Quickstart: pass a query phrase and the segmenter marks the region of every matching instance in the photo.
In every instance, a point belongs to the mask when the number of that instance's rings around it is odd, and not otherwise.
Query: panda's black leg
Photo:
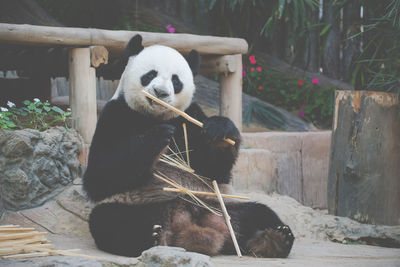
[[[163,209],[162,205],[144,205],[138,206],[115,203],[97,205],[92,211],[89,218],[89,226],[92,235],[98,248],[107,252],[119,255],[135,257],[139,256],[144,250],[148,249],[154,245],[153,226],[160,223],[163,213]]]
[[[246,255],[261,257],[287,257],[293,245],[294,237],[289,227],[283,223],[272,209],[265,205],[258,203],[246,202],[248,203],[231,203],[227,205],[228,211],[233,220],[236,227],[235,231],[238,231],[238,239],[239,245]]]

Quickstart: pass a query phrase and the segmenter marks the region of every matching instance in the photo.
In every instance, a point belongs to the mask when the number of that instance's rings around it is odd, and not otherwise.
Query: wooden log
[[[220,112],[221,116],[225,116],[231,119],[239,130],[242,131],[242,71],[242,58],[240,54],[234,55],[235,59],[236,66],[235,67],[236,71],[232,73],[224,74],[220,74],[220,86],[221,90],[220,92],[221,96],[220,101]]]
[[[59,45],[82,46],[104,46],[112,53],[121,54],[124,50],[127,43],[134,34],[141,34],[143,38],[143,46],[149,46],[155,44],[159,44],[169,46],[184,54],[188,54],[190,50],[195,49],[201,54],[219,54],[223,55],[232,54],[243,54],[247,53],[248,45],[244,39],[223,37],[192,35],[194,34],[179,34],[159,33],[132,31],[122,31],[95,29],[64,27],[57,27],[11,24],[0,23],[0,42],[6,43],[33,45]]]
[[[399,100],[397,95],[383,92],[357,91],[337,91],[335,97],[336,102],[334,115],[328,184],[328,209],[330,214],[349,217],[364,223],[394,225],[400,224],[400,145],[399,141],[400,130]]]
[[[99,67],[100,64],[108,64],[108,53],[107,49],[103,46],[91,46],[90,49],[91,66],[95,68]]]
[[[236,57],[231,55],[227,55],[223,56],[203,56],[201,59],[200,73],[204,74],[209,73],[222,73],[226,74],[231,73],[236,71]]]
[[[69,59],[69,76],[70,80],[69,84],[70,92],[70,103],[73,120],[73,127],[78,130],[85,142],[85,143],[90,144],[94,133],[97,121],[96,104],[96,84],[95,69],[90,66],[90,48],[74,48],[70,50]]]

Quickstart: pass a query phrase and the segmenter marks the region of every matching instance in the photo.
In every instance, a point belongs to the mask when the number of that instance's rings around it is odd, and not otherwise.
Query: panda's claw
[[[152,236],[154,240],[154,246],[158,246],[159,245],[160,237],[162,229],[162,227],[163,226],[155,224],[157,225],[153,225],[153,231]]]
[[[154,225],[153,227],[153,231],[157,231],[157,232],[161,230],[162,228],[162,226],[160,225]]]
[[[293,242],[294,238],[293,234],[289,226],[285,225],[280,225],[278,226],[277,226],[275,231],[281,233],[285,238],[286,239]]]

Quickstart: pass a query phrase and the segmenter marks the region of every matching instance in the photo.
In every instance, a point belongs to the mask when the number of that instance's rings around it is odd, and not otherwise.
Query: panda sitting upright
[[[182,124],[186,120],[148,98],[140,91],[144,90],[204,123],[203,128],[187,122],[187,134],[189,138],[190,164],[197,174],[217,180],[222,192],[230,181],[232,168],[237,156],[240,143],[240,133],[230,119],[220,116],[206,117],[198,105],[191,103],[195,88],[193,76],[198,71],[200,60],[197,51],[190,52],[187,60],[175,50],[166,46],[156,45],[143,48],[141,35],[135,35],[129,42],[126,49],[126,55],[129,59],[114,97],[106,104],[99,118],[90,149],[88,164],[84,177],[84,187],[89,197],[96,205],[90,214],[89,223],[90,230],[98,248],[111,253],[128,256],[139,256],[141,252],[155,245],[164,245],[182,247],[186,250],[210,255],[225,254],[234,254],[235,250],[224,218],[183,199],[182,194],[162,191],[169,185],[154,177],[154,171],[162,171],[165,175],[191,190],[205,189],[201,182],[197,183],[185,180],[191,174],[163,163],[159,160],[161,155],[167,152],[167,146],[173,141],[183,152],[185,143]],[[260,257],[287,257],[291,249],[294,239],[292,232],[268,206],[258,203],[229,200],[225,202],[242,254]],[[203,200],[218,207],[216,198],[208,197]],[[228,137],[236,142],[234,147],[223,140]]]

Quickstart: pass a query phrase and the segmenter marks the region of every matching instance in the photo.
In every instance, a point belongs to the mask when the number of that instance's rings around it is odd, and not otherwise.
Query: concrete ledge
[[[329,161],[331,131],[319,131],[317,132],[275,132],[253,133],[242,133],[244,149],[241,149],[239,157],[233,171],[233,175],[232,184],[237,190],[270,192],[275,191],[281,194],[291,196],[301,203],[314,208],[327,208],[327,188]]]

